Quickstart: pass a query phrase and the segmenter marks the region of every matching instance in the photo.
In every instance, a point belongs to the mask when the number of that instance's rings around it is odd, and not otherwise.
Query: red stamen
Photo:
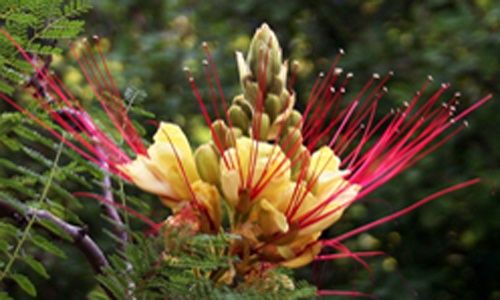
[[[324,244],[329,245],[335,244],[358,234],[364,232],[400,217],[405,215],[421,206],[438,198],[444,195],[467,187],[475,184],[479,183],[480,179],[476,178],[450,187],[437,192],[411,205],[392,214],[357,228],[332,239],[324,241]]]

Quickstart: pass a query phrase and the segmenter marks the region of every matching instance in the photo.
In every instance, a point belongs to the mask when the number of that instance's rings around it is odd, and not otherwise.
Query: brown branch
[[[117,208],[111,204],[103,204],[103,208],[104,212],[109,219],[113,222],[113,230],[114,234],[118,237],[119,241],[119,249],[124,252],[128,238],[128,234],[124,224],[121,217],[118,212]],[[114,203],[115,201],[113,196],[111,179],[109,173],[103,170],[103,175],[102,186],[103,196],[107,203]],[[102,163],[104,164],[106,160],[102,159]],[[100,149],[97,150],[100,152]]]
[[[77,226],[70,224],[49,212],[49,211],[31,208],[25,208],[23,211],[6,202],[0,200],[0,217],[5,217],[13,219],[20,226],[25,226],[31,218],[36,218],[36,220],[44,220],[48,221],[60,229],[72,238],[72,243],[86,258],[89,263],[97,274],[102,273],[104,268],[109,265],[108,261],[104,253],[96,243],[92,239],[89,235],[86,228]],[[111,299],[115,299],[112,293],[103,286],[103,288]],[[54,237],[60,239],[60,237],[49,231],[47,232]],[[38,228],[47,229],[40,224],[35,223]]]
[[[101,273],[104,267],[108,266],[109,264],[103,252],[95,242],[91,238],[88,234],[85,228],[76,226],[68,223],[45,210],[40,210],[31,208],[27,208],[25,212],[22,212],[13,206],[1,200],[0,201],[0,217],[7,217],[16,221],[19,225],[24,226],[33,217],[39,220],[47,220],[67,234],[72,238],[72,242],[85,256],[96,273]],[[37,224],[38,227],[45,228],[39,224]],[[54,236],[50,231],[49,233]]]

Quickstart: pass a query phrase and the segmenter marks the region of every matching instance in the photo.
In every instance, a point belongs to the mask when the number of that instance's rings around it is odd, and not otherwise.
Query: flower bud
[[[212,123],[212,127],[213,133],[211,134],[215,134],[215,137],[213,137],[213,141],[217,144],[220,144],[220,146],[225,147],[225,139],[228,129],[224,121],[219,119],[218,119],[213,122]]]
[[[209,144],[203,144],[196,150],[194,156],[197,169],[200,176],[203,181],[213,184],[217,184],[219,180],[220,176],[219,159],[219,155],[214,148],[214,147]]]
[[[248,80],[246,81],[245,81],[243,90],[244,92],[244,97],[253,107],[257,103],[257,99],[259,94],[259,89],[258,84],[259,83]]]
[[[252,133],[253,137],[259,140],[267,140],[268,132],[269,134],[270,124],[270,120],[269,116],[265,113],[257,113],[252,120]]]
[[[242,130],[239,128],[235,127],[228,129],[226,136],[226,145],[229,147],[235,147],[236,143],[236,140],[243,135]]]
[[[251,119],[253,114],[253,109],[251,105],[245,98],[242,94],[240,94],[233,99],[233,104],[240,106],[240,107],[245,113],[249,119]]]
[[[303,139],[301,132],[298,128],[293,128],[289,127],[281,137],[280,141],[280,145],[284,153],[289,157],[294,158],[301,145],[302,145]]]
[[[282,50],[275,34],[265,22],[261,27],[257,29],[255,34],[251,42],[247,58],[247,63],[254,76],[263,76],[262,71],[265,71],[266,81],[268,87],[275,77],[280,74],[282,63]]]
[[[249,124],[249,120],[247,116],[241,107],[237,105],[232,105],[229,109],[228,114],[229,112],[229,117],[231,121],[233,126],[237,126],[238,127],[244,132],[248,131]]]
[[[274,121],[283,108],[283,106],[282,102],[280,98],[274,94],[268,94],[266,99],[265,102],[265,109],[271,120],[271,122]]]
[[[279,95],[284,89],[285,82],[284,84],[283,80],[278,76],[275,76],[272,81],[271,85],[269,88],[269,92],[274,93]]]
[[[289,117],[287,121],[287,126],[291,128],[296,128],[300,129],[302,126],[302,124],[298,125],[298,124],[302,122],[302,115],[297,110],[293,110]]]

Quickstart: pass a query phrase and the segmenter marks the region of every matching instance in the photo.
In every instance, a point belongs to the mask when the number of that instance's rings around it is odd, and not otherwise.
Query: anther
[[[380,75],[377,73],[373,73],[373,75],[372,75],[374,79],[378,79],[376,80],[380,79]]]
[[[334,73],[336,75],[340,75],[343,71],[343,69],[341,68],[335,68]]]
[[[350,72],[346,74],[346,78],[348,78],[349,79],[354,77],[354,74],[351,72]]]

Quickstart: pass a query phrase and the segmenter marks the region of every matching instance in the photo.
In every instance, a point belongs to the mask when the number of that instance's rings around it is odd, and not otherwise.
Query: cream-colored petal
[[[193,157],[185,153],[179,154],[179,160],[173,151],[171,146],[163,143],[156,143],[149,147],[148,152],[150,158],[147,162],[149,169],[163,180],[171,185],[174,192],[173,198],[188,200],[192,198],[189,185],[193,182],[199,179],[194,165],[194,161],[189,161]]]
[[[307,191],[305,182],[298,185],[294,184],[290,186],[286,195],[286,196],[293,205],[292,207],[295,212],[291,220],[296,221],[315,208],[318,204],[318,200],[312,193]]]
[[[343,179],[346,175],[348,175],[350,171],[344,170],[342,171],[336,171],[330,172],[332,171],[323,172],[318,178],[313,193],[317,198],[322,199],[326,199],[329,197],[334,195],[337,191],[341,189],[344,184],[347,184],[347,181]]]
[[[281,263],[282,266],[290,268],[298,268],[303,266],[306,265],[312,261],[313,261],[316,256],[321,250],[322,247],[320,242],[318,242],[311,245],[300,254],[297,256]]]
[[[224,195],[233,206],[237,205],[238,197],[236,191],[242,190],[248,187],[248,183],[251,178],[250,187],[254,191],[258,190],[259,194],[255,196],[257,200],[276,193],[284,188],[290,181],[290,161],[284,154],[279,146],[263,142],[254,141],[245,137],[237,138],[236,147],[225,151],[223,155],[225,159],[221,159],[220,168],[221,172],[221,185]],[[233,184],[238,183],[237,189]],[[228,162],[227,166],[225,162]]]
[[[313,215],[312,214],[312,219],[319,217],[320,219],[316,222],[304,228],[299,230],[299,236],[308,235],[322,231],[329,227],[333,224],[339,220],[346,208],[350,205],[357,195],[360,189],[361,188],[357,185],[348,184],[350,185],[341,188],[340,192],[337,196],[330,200],[326,206]],[[311,207],[318,207],[316,206],[323,202],[317,202],[317,204]],[[322,218],[321,216],[326,216]]]
[[[236,207],[238,203],[239,197],[239,188],[240,182],[239,175],[237,170],[226,170],[221,173],[221,186],[222,192],[229,203],[232,207]]]
[[[181,171],[178,160],[179,158],[182,163],[182,167],[190,182],[193,182],[199,179],[192,151],[189,142],[179,126],[171,123],[166,123],[162,122],[153,138],[155,142],[148,150],[148,154],[150,155],[152,160],[157,160],[163,162],[161,163],[170,164],[175,163],[176,167]]]
[[[156,194],[162,196],[170,196],[173,194],[173,190],[170,184],[162,180],[154,174],[148,166],[148,159],[140,154],[135,161],[122,165],[117,167],[128,176],[130,177],[134,184],[135,184],[142,189],[151,193]]]
[[[169,183],[174,191],[171,196],[176,199],[185,200],[190,200],[192,197],[189,185],[199,179],[194,160],[193,154],[187,139],[178,125],[167,123],[162,123],[154,137],[155,143],[148,148],[149,161],[147,162],[151,170],[156,176]]]
[[[134,184],[143,189],[149,192],[159,195],[164,203],[175,209],[176,202],[187,201],[192,200],[192,195],[190,189],[190,185],[194,182],[199,179],[191,149],[188,140],[178,125],[167,123],[162,123],[154,136],[154,143],[148,149],[148,157],[140,155],[132,162],[118,167],[130,177]]]
[[[339,170],[340,163],[340,159],[335,155],[332,149],[326,146],[323,146],[312,154],[310,163],[308,171],[308,177],[309,179],[317,177],[320,174],[324,172],[334,172]]]
[[[219,228],[221,221],[221,208],[220,199],[218,191],[216,187],[208,183],[199,180],[194,182],[192,186],[197,201],[203,205],[207,211],[212,222],[215,228]]]

